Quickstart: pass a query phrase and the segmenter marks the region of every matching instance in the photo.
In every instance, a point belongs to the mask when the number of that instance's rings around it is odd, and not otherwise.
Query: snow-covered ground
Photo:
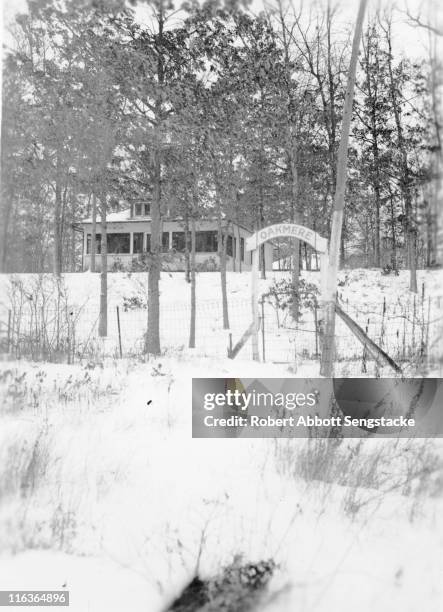
[[[197,570],[203,578],[214,575],[237,554],[252,562],[272,558],[279,565],[261,609],[267,611],[319,610],[440,611],[443,598],[443,495],[442,448],[437,441],[345,441],[337,447],[297,440],[191,439],[190,385],[192,376],[243,376],[250,372],[250,363],[211,360],[196,364],[189,357],[157,359],[144,364],[126,360],[106,363],[102,367],[10,363],[2,369],[3,401],[0,435],[0,542],[0,589],[71,589],[71,610],[97,612],[162,610]],[[254,375],[277,376],[279,367],[257,364]]]
[[[181,344],[176,327],[165,355],[155,359],[103,357],[96,365],[88,357],[73,364],[4,360],[0,369],[0,589],[70,589],[72,610],[76,612],[161,612],[197,572],[203,578],[215,576],[239,554],[248,562],[273,559],[278,565],[258,612],[328,611],[440,612],[443,601],[443,448],[441,440],[346,440],[339,443],[322,440],[191,439],[191,377],[269,377],[316,376],[319,360],[298,357],[287,363],[252,363],[248,345],[234,362],[209,350],[219,336],[224,350],[227,335],[221,328],[219,275],[198,274],[198,302],[208,306],[212,328],[205,328],[200,317],[196,350],[186,349],[187,327],[180,318]],[[365,315],[368,304],[412,300],[407,290],[407,275],[387,278],[374,271],[351,271],[341,289],[343,304],[350,303]],[[89,273],[65,276],[69,306],[98,311],[99,278]],[[189,287],[180,275],[162,277],[162,311],[188,312]],[[231,309],[232,335],[245,328],[249,317],[249,275],[229,274],[228,284],[230,305],[244,303],[244,313],[237,323]],[[141,296],[145,276],[110,274],[110,311],[132,296]],[[433,297],[431,317],[438,319],[439,273],[420,273],[420,283],[425,282],[425,296]],[[348,373],[362,375],[361,360],[346,363]],[[9,279],[2,277],[0,295],[4,296]],[[272,279],[260,282],[263,292]],[[316,283],[316,272],[307,275]]]
[[[147,273],[110,273],[108,280],[108,337],[104,343],[99,343],[97,337],[99,312],[100,279],[98,274],[65,274],[61,287],[62,296],[60,300],[52,277],[30,275],[0,276],[0,332],[6,329],[11,302],[11,279],[16,281],[12,318],[17,338],[26,339],[37,320],[42,318],[41,311],[45,311],[45,330],[50,329],[52,342],[56,334],[69,335],[74,357],[84,358],[91,354],[119,355],[117,306],[119,310],[122,352],[126,356],[142,354],[147,322]],[[441,374],[438,356],[440,352],[439,340],[442,336],[443,282],[441,270],[418,272],[419,295],[415,296],[408,289],[408,274],[405,270],[398,276],[383,276],[379,270],[342,270],[339,280],[339,300],[344,309],[393,359],[406,365],[408,375],[423,361],[421,347],[426,344],[429,349],[428,373]],[[189,350],[190,288],[182,273],[163,273],[161,281],[161,341],[163,350],[169,354],[184,354],[202,357],[226,358],[230,338],[234,346],[251,323],[250,273],[228,273],[229,330],[223,330],[221,299],[220,275],[216,273],[198,273],[197,285],[196,348]],[[263,338],[266,362],[282,364],[301,375],[318,373],[319,340],[315,317],[321,318],[321,310],[304,309],[301,319],[296,326],[286,310],[276,309],[273,299],[267,299],[259,313],[264,315],[264,334],[260,333],[260,354],[263,358]],[[366,367],[362,364],[363,350],[353,334],[341,320],[337,318],[336,339],[338,361],[336,373],[348,376],[374,373],[373,364]],[[260,282],[260,294],[266,294],[274,283],[290,277],[288,272],[273,272]],[[306,282],[319,286],[320,272],[303,272]],[[60,324],[53,313],[57,299],[64,315]],[[241,351],[241,359],[250,359],[251,349],[249,342]],[[45,298],[34,312],[36,297],[43,293]],[[17,290],[17,280],[22,289]]]

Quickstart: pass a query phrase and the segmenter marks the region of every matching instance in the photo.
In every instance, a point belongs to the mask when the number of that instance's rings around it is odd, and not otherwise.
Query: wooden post
[[[320,315],[321,321],[322,331],[324,331],[324,325],[326,318],[326,307],[328,302],[327,283],[327,275],[329,264],[329,259],[327,251],[326,253],[321,253],[320,258]]]
[[[258,343],[258,329],[259,325],[258,308],[258,284],[259,262],[259,249],[255,248],[252,252],[251,282],[251,303],[253,327],[252,340],[252,359],[255,361],[259,361]]]
[[[119,306],[116,307],[117,319],[118,332],[119,344],[119,348],[120,358],[122,358],[122,351],[121,332],[120,320],[119,311]]]
[[[351,318],[348,314],[343,311],[341,307],[337,304],[336,309],[338,315],[354,334],[357,339],[362,343],[365,348],[374,359],[392,367],[397,373],[402,374],[402,370],[390,356],[380,347],[373,341],[369,337],[361,327],[354,321]]]
[[[247,330],[245,331],[240,339],[232,349],[230,349],[230,353],[229,358],[234,359],[247,342],[249,338],[253,336],[254,332],[254,323],[251,323]]]
[[[314,314],[315,336],[315,357],[317,358],[319,354],[319,349],[318,328],[318,303],[316,298],[314,296]]]
[[[351,122],[358,55],[367,0],[360,0],[358,14],[355,27],[344,105],[341,136],[337,160],[337,175],[335,189],[334,205],[329,252],[329,264],[327,274],[327,289],[325,297],[325,330],[322,351],[320,374],[326,377],[333,376],[334,356],[335,314],[337,283],[337,276],[339,267],[340,251],[344,213],[344,206],[347,176],[348,146]]]
[[[261,301],[261,324],[262,344],[262,361],[264,362],[266,361],[265,344],[265,329],[264,308],[264,299],[262,296]]]

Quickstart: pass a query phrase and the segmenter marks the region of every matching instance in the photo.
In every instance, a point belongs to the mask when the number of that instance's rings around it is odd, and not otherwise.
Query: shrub
[[[125,271],[125,266],[121,259],[117,257],[113,259],[113,262],[110,271],[111,272],[121,272]]]
[[[199,576],[194,577],[181,594],[168,608],[168,612],[220,612],[246,612],[257,609],[258,604],[276,568],[276,564],[272,559],[255,563],[250,562],[244,563],[241,556],[236,556],[231,564],[223,569],[220,576],[207,580],[202,580]]]
[[[307,309],[312,310],[317,306],[317,302],[319,291],[316,285],[308,282],[304,279],[300,277],[299,282],[298,290],[295,294],[293,285],[289,280],[285,279],[278,281],[274,281],[267,292],[262,296],[266,301],[273,306],[276,311],[286,311],[292,316],[294,298],[297,297],[298,307],[298,311],[297,318],[300,317],[302,309]]]

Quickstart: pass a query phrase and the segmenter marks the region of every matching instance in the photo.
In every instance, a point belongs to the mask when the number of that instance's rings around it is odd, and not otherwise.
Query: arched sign
[[[246,240],[246,250],[251,251],[257,248],[266,241],[281,237],[289,237],[304,241],[320,253],[325,253],[327,250],[327,240],[312,230],[300,225],[288,223],[282,223],[269,226],[259,230]]]
[[[251,282],[251,304],[253,321],[252,332],[252,352],[254,360],[259,360],[258,343],[258,331],[259,325],[258,300],[259,247],[266,241],[282,237],[288,237],[304,241],[321,254],[320,258],[321,280],[321,294],[324,295],[326,288],[326,277],[328,257],[328,241],[312,230],[300,225],[289,223],[282,223],[269,226],[258,230],[251,237],[246,240],[246,251],[252,251]]]

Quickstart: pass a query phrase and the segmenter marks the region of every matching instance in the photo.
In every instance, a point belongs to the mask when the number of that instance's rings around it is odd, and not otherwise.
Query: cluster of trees
[[[138,3],[115,0],[28,0],[28,13],[18,15],[12,29],[15,42],[5,55],[3,86],[2,161],[2,242],[0,261],[2,271],[75,270],[80,252],[74,224],[89,214],[101,220],[102,295],[106,294],[106,213],[135,199],[150,200],[152,218],[149,290],[150,303],[159,305],[158,283],[161,267],[161,218],[167,214],[180,214],[191,237],[187,249],[189,278],[196,276],[192,262],[195,220],[207,213],[217,217],[221,234],[223,218],[256,227],[283,221],[301,222],[329,238],[341,126],[352,40],[338,7],[300,4],[300,10],[279,0],[257,15],[246,4],[217,0],[185,3],[178,8],[169,0],[150,0]],[[369,14],[364,26],[358,65],[348,161],[348,184],[341,247],[341,260],[360,255],[360,264],[381,267],[432,265],[436,260],[437,164],[440,148],[435,52],[430,44],[430,57],[416,62],[396,53],[392,10]],[[149,308],[148,350],[159,352],[158,308]],[[294,262],[295,279],[302,257],[310,267],[310,252],[296,248]],[[218,242],[223,276],[227,240]]]

